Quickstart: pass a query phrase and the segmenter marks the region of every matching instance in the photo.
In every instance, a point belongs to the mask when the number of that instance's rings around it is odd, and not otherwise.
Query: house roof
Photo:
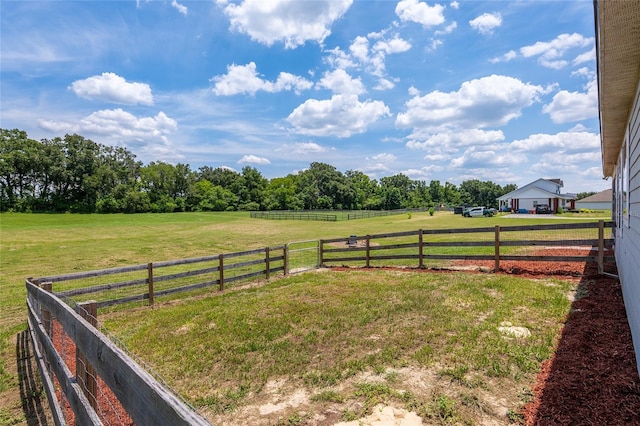
[[[497,200],[506,200],[514,198],[518,198],[517,194],[521,194],[533,188],[550,195],[553,197],[556,197],[568,199],[572,199],[565,196],[560,196],[556,193],[550,192],[538,187],[538,183],[541,181],[547,181],[551,182],[556,185],[557,189],[563,186],[563,183],[561,179],[548,179],[540,178],[522,187],[501,196]]]
[[[613,193],[612,189],[605,190],[590,196],[583,199],[577,200],[578,202],[583,203],[587,202],[594,203],[612,202],[613,197]]]
[[[621,146],[624,138],[627,122],[640,77],[640,7],[640,1],[594,0],[596,30],[596,42],[598,74],[600,125],[603,172],[605,177],[613,175]]]

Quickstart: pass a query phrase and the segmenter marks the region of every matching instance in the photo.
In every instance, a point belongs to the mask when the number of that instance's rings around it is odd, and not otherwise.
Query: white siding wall
[[[633,337],[633,341],[637,359],[640,359],[640,85],[637,90],[634,105],[629,119],[625,145],[628,155],[628,165],[627,172],[623,173],[624,166],[616,168],[629,184],[623,184],[623,187],[628,188],[628,204],[624,198],[622,203],[622,211],[616,212],[615,217],[617,230],[616,234],[615,252],[618,270],[620,276],[627,314]],[[620,191],[623,188],[615,188]],[[640,372],[640,361],[638,367]]]
[[[558,193],[559,189],[557,184],[547,180],[543,180],[543,181],[538,182],[537,186],[540,188],[552,193]]]
[[[593,210],[611,210],[612,208],[612,203],[610,202],[584,202],[576,201],[575,205],[577,210],[583,208]]]

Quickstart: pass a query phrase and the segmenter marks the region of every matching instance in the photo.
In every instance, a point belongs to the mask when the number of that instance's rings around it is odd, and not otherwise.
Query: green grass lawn
[[[543,223],[559,223],[558,219],[544,218],[527,219],[481,218],[465,218],[448,213],[437,213],[433,216],[423,213],[338,222],[279,221],[250,219],[248,213],[190,213],[123,215],[96,215],[0,214],[0,402],[0,423],[21,422],[15,354],[15,337],[26,325],[24,278],[84,271],[151,262],[226,253],[296,241],[404,231],[420,229],[436,229]]]
[[[483,395],[490,393],[517,408],[521,387],[533,381],[541,362],[550,356],[570,303],[568,294],[576,284],[553,280],[541,282],[501,275],[482,275],[353,270],[343,272],[299,274],[275,280],[264,286],[213,297],[188,298],[151,310],[143,308],[109,314],[104,320],[108,329],[122,340],[133,353],[150,364],[171,386],[216,423],[234,422],[237,410],[268,397],[270,383],[286,383],[279,392],[305,394],[315,403],[304,411],[322,412],[327,394],[342,402],[342,421],[370,414],[375,403],[384,402],[417,410],[424,420],[438,421],[440,414],[432,402],[447,397],[453,405],[448,421],[474,424],[480,414],[478,407],[463,403],[473,400],[485,407],[486,415],[500,417]],[[435,376],[433,387],[424,393],[405,384],[407,371]],[[506,336],[498,330],[506,322],[529,329],[533,335],[525,340]],[[372,386],[385,391],[371,400],[361,390]],[[287,412],[286,416],[298,416],[295,410]]]

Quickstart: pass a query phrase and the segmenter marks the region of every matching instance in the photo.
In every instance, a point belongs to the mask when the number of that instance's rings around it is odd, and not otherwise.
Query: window
[[[622,172],[622,205],[623,223],[627,228],[630,226],[629,219],[629,212],[630,214],[629,205],[630,200],[629,187],[630,182],[629,163],[630,162],[629,153],[630,146],[629,139],[629,133],[627,132],[625,136],[625,140],[622,149],[624,156],[624,161],[622,164],[623,167]]]
[[[629,227],[629,199],[628,195],[629,181],[629,164],[628,151],[629,147],[628,140],[628,133],[627,133],[620,151],[615,177],[614,184],[613,216],[616,223],[616,227],[619,236],[621,236],[623,227]]]

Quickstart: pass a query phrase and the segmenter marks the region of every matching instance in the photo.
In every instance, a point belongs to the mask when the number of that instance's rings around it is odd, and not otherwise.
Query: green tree
[[[410,196],[414,189],[415,183],[410,178],[403,174],[398,174],[388,177],[382,177],[380,180],[381,191],[384,209],[395,209],[407,207]]]
[[[188,204],[191,210],[198,211],[224,211],[233,208],[233,203],[235,196],[232,192],[218,185],[215,185],[205,179],[206,180],[201,180],[193,184]]]
[[[31,210],[33,201],[37,195],[36,176],[41,173],[40,154],[40,143],[27,137],[27,133],[18,129],[10,130],[0,129],[0,199],[2,212],[12,209],[24,211]]]
[[[301,197],[305,209],[350,209],[354,203],[355,197],[355,190],[349,185],[345,176],[334,167],[325,163],[313,162],[308,169],[299,173],[299,188],[301,192]]]
[[[444,194],[444,189],[441,185],[440,180],[431,180],[429,186],[429,191],[432,202],[437,205],[445,203]]]
[[[363,209],[380,208],[379,186],[376,180],[370,179],[367,175],[360,171],[348,170],[345,174],[347,184],[350,188],[353,194],[353,203],[351,208],[357,210]]]
[[[490,181],[480,181],[476,179],[473,179],[462,182],[460,186],[460,192],[464,203],[480,206],[491,207],[497,207],[498,203],[497,198],[510,191],[511,186],[508,185],[503,188],[501,186]]]
[[[268,184],[265,193],[265,199],[264,204],[266,210],[299,210],[303,208],[303,203],[299,196],[297,180],[299,180],[298,175],[289,175],[285,177],[271,179]]]
[[[239,204],[238,208],[241,210],[259,210],[264,209],[265,196],[265,192],[269,181],[256,169],[249,166],[244,166],[241,172],[243,185],[239,197]]]
[[[100,147],[97,143],[76,134],[50,140],[43,140],[48,158],[46,171],[50,185],[50,196],[46,200],[52,211],[94,212],[98,197],[98,188],[96,180],[93,178],[99,166]]]
[[[410,199],[407,207],[414,208],[423,208],[429,206],[433,204],[431,199],[429,186],[427,186],[425,181],[414,181],[413,189],[410,195]]]

